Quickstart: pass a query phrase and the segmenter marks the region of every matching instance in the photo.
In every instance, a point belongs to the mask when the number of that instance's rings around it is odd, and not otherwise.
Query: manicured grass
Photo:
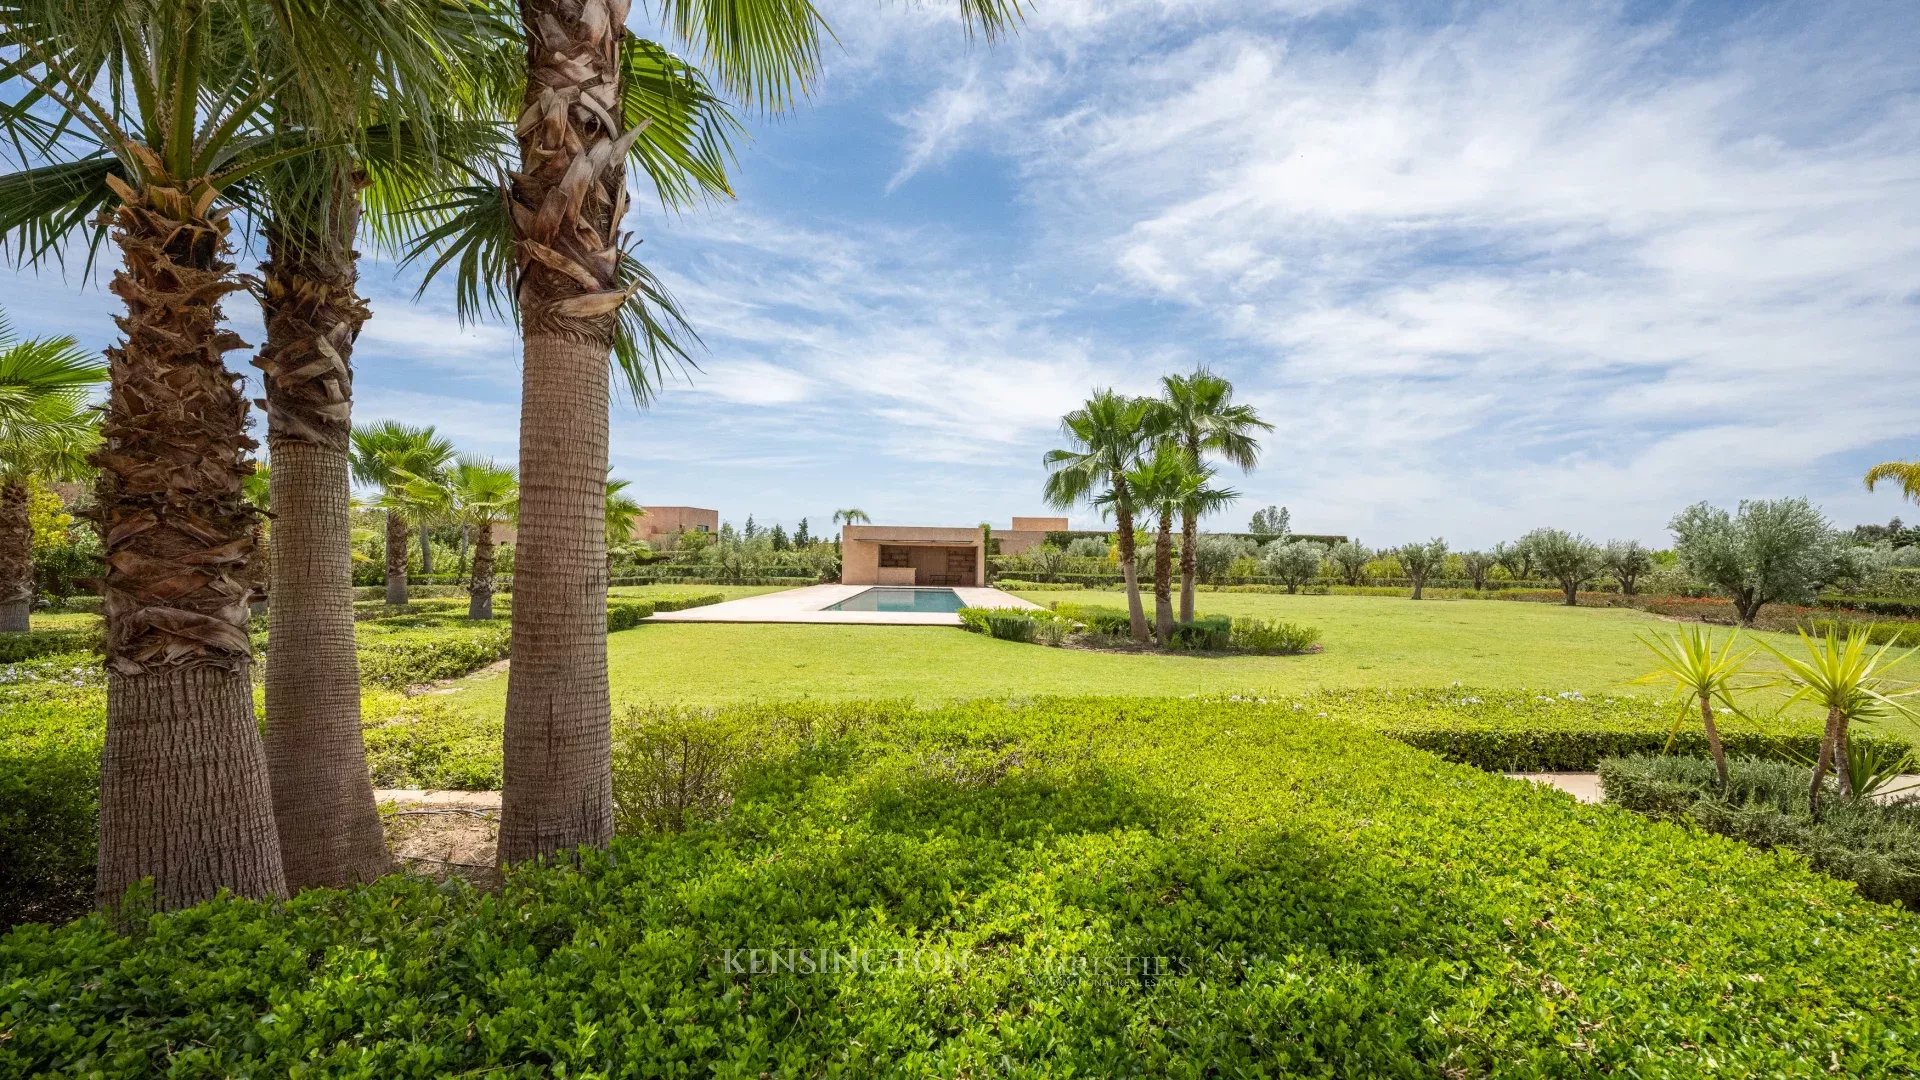
[[[1635,636],[1673,626],[1651,615],[1626,609],[1574,609],[1542,604],[1488,601],[1414,601],[1383,598],[1202,593],[1201,612],[1290,619],[1321,628],[1326,651],[1308,656],[1226,657],[1103,653],[1011,643],[947,628],[742,624],[646,624],[609,642],[614,700],[710,703],[767,698],[905,698],[928,701],[1003,695],[1062,694],[1184,695],[1218,693],[1293,693],[1324,688],[1479,686],[1655,694],[1657,689],[1633,684],[1651,665],[1651,656]],[[494,716],[504,709],[505,678],[480,676],[454,696],[455,703]],[[1037,592],[1025,597],[1043,605],[1053,600],[1124,604],[1122,594]]]
[[[99,918],[0,936],[0,1075],[241,1076],[1584,1077],[1913,1076],[1920,1066],[1920,917],[1863,899],[1793,856],[1748,847],[1442,761],[1367,731],[1282,707],[1112,698],[1017,705],[981,701],[918,714],[895,705],[774,707],[629,719],[616,784],[692,812],[686,834],[636,832],[582,863],[512,873],[501,896],[404,877],[272,904],[220,901],[113,935]],[[726,767],[697,774],[678,766],[692,749]]]

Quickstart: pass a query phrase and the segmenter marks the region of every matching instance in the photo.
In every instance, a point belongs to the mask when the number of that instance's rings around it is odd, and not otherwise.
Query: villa
[[[849,524],[842,531],[842,585],[985,587],[988,554],[1020,554],[1043,545],[1049,533],[1068,530],[1068,519],[1061,517],[1014,517],[1008,530],[978,526],[908,526]],[[990,541],[994,552],[985,551]]]

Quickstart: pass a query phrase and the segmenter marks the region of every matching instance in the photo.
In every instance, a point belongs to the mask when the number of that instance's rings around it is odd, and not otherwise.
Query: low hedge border
[[[97,630],[69,630],[61,629],[0,633],[0,664],[14,664],[62,654],[101,651],[104,643],[103,631]]]

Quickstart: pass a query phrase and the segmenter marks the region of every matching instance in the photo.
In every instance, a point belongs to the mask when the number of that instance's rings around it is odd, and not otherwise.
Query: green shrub
[[[962,607],[956,612],[956,616],[960,619],[963,629],[974,633],[989,634],[988,615],[994,609],[975,607]]]
[[[986,613],[985,621],[988,635],[997,639],[1023,643],[1032,643],[1035,639],[1035,620],[1023,612],[1001,609],[991,609]]]
[[[473,624],[475,630],[457,633],[446,629],[401,631],[359,640],[358,656],[363,685],[399,688],[461,677],[508,656],[511,629],[496,622]]]
[[[1721,793],[1710,761],[1662,756],[1636,756],[1603,760],[1599,771],[1608,801],[1650,816],[1686,823],[1763,848],[1784,848],[1800,853],[1815,869],[1855,883],[1864,897],[1920,908],[1920,803],[1880,804],[1870,799],[1824,798],[1821,819],[1813,820],[1808,809],[1809,768],[1788,762],[1747,759],[1730,760],[1728,791]]]
[[[1044,582],[1007,578],[994,580],[993,586],[1006,591],[1022,591],[1026,592],[1043,591],[1083,591],[1089,586],[1079,582]]]
[[[1176,648],[1203,651],[1225,651],[1231,643],[1232,619],[1227,616],[1198,616],[1193,621],[1174,623],[1170,637],[1170,644]]]
[[[657,609],[656,602],[649,600],[610,600],[608,610],[608,631],[613,632],[630,629],[654,614]]]
[[[690,826],[716,820],[732,805],[743,769],[757,758],[760,734],[726,716],[694,710],[628,707],[615,727],[614,788],[616,827],[624,834],[683,831]]]
[[[1264,619],[1244,616],[1233,619],[1231,625],[1231,643],[1234,648],[1256,653],[1289,655],[1306,653],[1319,643],[1321,635],[1319,629],[1276,619]]]
[[[0,1075],[491,1075],[1662,1076],[1911,1075],[1920,1068],[1920,918],[1868,903],[1794,859],[1574,802],[1565,795],[1446,764],[1346,723],[1299,716],[1288,706],[1167,699],[1082,699],[941,707],[791,705],[717,714],[718,738],[758,747],[680,831],[617,837],[610,850],[510,874],[500,895],[400,876],[354,890],[311,890],[283,903],[219,901],[115,935],[97,916],[60,929],[28,925],[0,939]]]
[[[1090,633],[1114,636],[1126,636],[1131,634],[1131,620],[1129,612],[1124,608],[1059,601],[1052,604],[1051,609],[1058,614],[1082,624]]]
[[[1880,597],[1845,595],[1825,595],[1818,600],[1822,606],[1848,609],[1886,616],[1920,618],[1920,599],[1893,597]]]
[[[1894,643],[1898,647],[1920,647],[1920,622],[1886,623],[1872,623],[1862,624],[1852,620],[1824,618],[1816,618],[1804,621],[1801,628],[1811,636],[1823,637],[1830,633],[1840,636],[1863,630],[1872,644],[1879,645]]]
[[[67,653],[97,652],[102,648],[104,639],[102,631],[97,629],[38,629],[22,632],[0,633],[0,664],[13,664]]]
[[[480,717],[458,709],[433,695],[409,697],[394,691],[370,689],[363,695],[362,721],[369,771],[376,788],[420,788],[440,790],[497,790],[501,787],[502,765],[501,757],[502,721],[498,715]]]
[[[91,689],[46,682],[23,686],[6,677],[18,672],[0,668],[0,929],[22,921],[63,922],[86,912],[92,905],[100,755],[103,741],[105,700],[96,678]],[[98,672],[99,658],[82,654],[58,659]],[[5,1030],[4,1007],[0,1007],[0,1030]],[[0,980],[0,1002],[5,999],[4,980]]]
[[[672,594],[651,599],[657,612],[672,612],[721,603],[726,600],[722,594],[700,593]]]

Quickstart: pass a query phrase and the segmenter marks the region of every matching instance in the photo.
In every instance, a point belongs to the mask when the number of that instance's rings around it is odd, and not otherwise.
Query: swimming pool
[[[957,611],[965,605],[954,590],[945,588],[876,587],[868,589],[824,609],[834,611],[874,612],[951,613]]]

